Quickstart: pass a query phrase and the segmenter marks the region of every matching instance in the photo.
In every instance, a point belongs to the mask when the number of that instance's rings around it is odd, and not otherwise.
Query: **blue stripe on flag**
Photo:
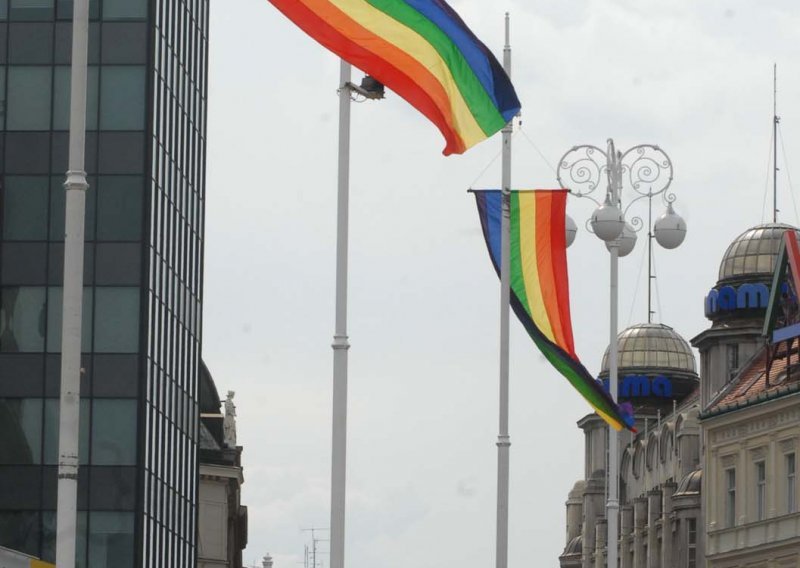
[[[495,92],[494,79],[490,63],[480,46],[476,44],[477,38],[466,29],[462,21],[454,19],[439,6],[437,2],[429,0],[405,0],[405,2],[431,21],[447,35],[460,51],[496,107],[500,108],[498,100]]]

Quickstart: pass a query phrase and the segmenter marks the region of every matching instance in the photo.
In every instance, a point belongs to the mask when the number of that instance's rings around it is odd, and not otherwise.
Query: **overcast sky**
[[[499,285],[483,243],[474,202],[465,189],[500,185],[499,159],[500,138],[495,136],[462,156],[442,157],[444,142],[435,127],[390,91],[384,102],[353,105],[349,319],[350,367],[346,565],[350,568],[439,567],[484,568],[494,564],[498,366]],[[221,392],[235,390],[245,478],[243,501],[249,508],[248,564],[270,551],[278,568],[297,568],[310,537],[302,528],[329,526],[330,426],[335,249],[338,60],[294,27],[266,0],[212,1],[208,141],[203,355]],[[676,208],[690,225],[685,245],[675,251],[656,250],[658,319],[689,339],[704,330],[703,296],[716,282],[719,261],[728,244],[742,231],[772,216],[763,203],[769,172],[773,60],[779,65],[779,111],[787,160],[779,179],[780,220],[798,224],[787,173],[800,176],[800,68],[800,14],[794,1],[593,0],[506,1],[450,0],[468,24],[499,57],[503,46],[503,12],[512,12],[513,80],[523,105],[522,132],[514,137],[513,178],[515,187],[556,187],[551,165],[573,144],[603,145],[612,136],[621,150],[640,143],[660,144],[674,161]],[[511,321],[511,440],[510,566],[555,566],[565,543],[564,502],[572,484],[583,476],[583,438],[575,423],[589,411],[586,402],[543,360],[517,321]],[[595,373],[608,342],[608,256],[602,243],[582,228],[594,205],[571,201],[567,209],[582,229],[569,253],[573,323],[578,354]],[[621,262],[620,326],[646,321],[646,240],[641,233],[637,249]]]

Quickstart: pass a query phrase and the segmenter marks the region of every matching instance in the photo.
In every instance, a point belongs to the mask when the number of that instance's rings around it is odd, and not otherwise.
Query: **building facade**
[[[669,326],[650,323],[634,325],[618,335],[619,398],[633,404],[638,434],[621,433],[619,480],[620,494],[620,525],[619,558],[621,568],[650,568],[680,566],[696,567],[703,553],[698,531],[702,524],[700,494],[700,434],[698,426],[698,380],[694,356],[688,343]],[[577,422],[585,437],[585,476],[574,485],[567,502],[567,544],[559,560],[562,568],[602,568],[606,567],[607,527],[606,521],[608,425],[595,414],[591,414]],[[603,360],[600,381],[608,378],[608,350]]]
[[[87,196],[81,397],[78,567],[193,567],[197,559],[198,444],[202,282],[208,0],[98,0],[91,2],[86,165],[90,187]],[[16,490],[0,492],[0,544],[50,561],[54,560],[61,302],[64,228],[64,176],[67,166],[72,1],[65,0],[0,0],[0,323],[0,486]]]
[[[752,228],[735,238],[721,259],[718,281],[705,298],[705,314],[712,326],[691,340],[700,353],[700,376],[694,375],[694,356],[677,334],[665,342],[665,332],[637,325],[619,335],[621,397],[635,404],[638,435],[623,434],[620,456],[620,567],[625,568],[669,568],[797,567],[800,562],[800,515],[797,502],[796,456],[800,442],[800,342],[794,338],[778,342],[763,334],[772,287],[779,286],[774,311],[780,327],[800,324],[797,290],[776,264],[788,225],[770,224]],[[578,422],[586,437],[585,477],[576,483],[567,500],[567,544],[560,558],[561,567],[605,567],[607,525],[605,520],[607,426],[594,414]],[[675,362],[667,364],[674,351],[684,351],[691,360],[676,378],[682,379],[684,390],[671,388],[671,399],[653,400],[656,373],[675,383]],[[640,398],[646,386],[652,398]],[[638,375],[626,386],[625,375]]]
[[[248,527],[247,507],[241,504],[241,487],[244,482],[243,470],[241,462],[242,447],[236,444],[236,414],[233,399],[233,392],[229,392],[226,401],[221,401],[211,375],[204,364],[201,368],[200,399],[201,420],[199,442],[199,533],[198,568],[242,568],[242,551],[247,546]]]
[[[800,442],[800,369],[796,340],[775,341],[763,331],[770,292],[775,283],[782,288],[780,304],[775,306],[779,327],[798,323],[797,290],[775,262],[784,233],[794,228],[785,225],[771,224],[752,228],[738,237],[728,250],[721,265],[719,281],[706,298],[706,312],[713,326],[693,340],[708,370],[708,386],[705,390],[702,419],[708,487],[704,495],[707,524],[707,565],[712,568],[730,568],[743,565],[773,568],[800,565],[800,515],[797,504],[797,453]]]

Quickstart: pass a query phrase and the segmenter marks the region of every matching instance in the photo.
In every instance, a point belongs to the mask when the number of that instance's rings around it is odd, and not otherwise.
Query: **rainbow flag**
[[[633,430],[634,422],[630,407],[621,408],[585,368],[575,353],[570,313],[565,228],[567,190],[511,191],[510,224],[510,263],[511,307],[537,346],[554,367],[573,385],[603,419],[616,429],[627,428]],[[501,190],[474,191],[484,235],[495,270],[500,274],[502,197]]]
[[[521,106],[510,80],[496,58],[470,30],[454,10],[443,0],[268,0],[306,33],[329,50],[376,79],[405,99],[438,127],[446,139],[445,155],[461,153],[502,129],[519,111]]]

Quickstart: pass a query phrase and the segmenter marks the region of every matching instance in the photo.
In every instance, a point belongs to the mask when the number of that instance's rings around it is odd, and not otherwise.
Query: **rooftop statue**
[[[236,408],[233,399],[235,395],[235,391],[228,391],[224,406],[223,433],[225,446],[232,448],[236,448],[236,424],[235,426]]]

